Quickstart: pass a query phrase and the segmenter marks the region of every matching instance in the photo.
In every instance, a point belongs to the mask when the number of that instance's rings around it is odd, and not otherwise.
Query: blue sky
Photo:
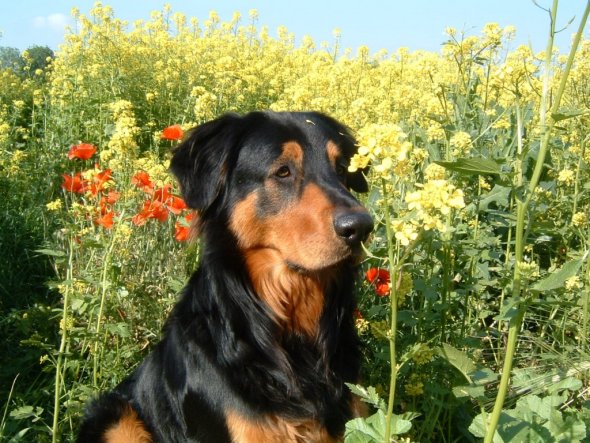
[[[257,9],[259,13],[258,25],[267,25],[273,35],[278,25],[284,25],[299,38],[308,34],[317,42],[333,41],[332,32],[336,27],[342,31],[341,46],[355,49],[362,45],[368,45],[372,53],[384,48],[391,51],[403,46],[413,50],[421,49],[438,51],[445,38],[444,29],[449,26],[477,35],[486,22],[496,22],[503,26],[514,25],[517,30],[517,37],[514,44],[530,44],[536,52],[544,49],[547,39],[548,15],[530,0],[297,0],[216,0],[106,0],[102,2],[112,6],[117,17],[131,21],[149,18],[150,11],[162,8],[166,2],[176,11],[205,20],[210,10],[216,10],[223,20],[230,20],[234,11],[240,11],[247,22],[249,9]],[[0,46],[11,46],[22,50],[32,45],[46,45],[56,49],[62,40],[65,26],[73,24],[70,14],[71,7],[77,6],[84,14],[93,6],[94,1],[84,0],[0,0]],[[562,53],[566,52],[583,10],[586,0],[561,0],[558,12],[558,28],[563,27],[576,15],[575,23],[559,34],[556,42]],[[551,0],[536,0],[539,5],[549,7]]]

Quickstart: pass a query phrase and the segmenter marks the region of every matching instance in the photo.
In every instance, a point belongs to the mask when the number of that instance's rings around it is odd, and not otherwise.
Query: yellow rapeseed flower
[[[577,212],[573,215],[572,220],[572,224],[577,227],[581,227],[585,226],[588,220],[585,212]]]
[[[435,229],[444,232],[446,227],[440,216],[446,216],[454,209],[462,209],[465,205],[462,190],[458,189],[453,185],[444,179],[426,181],[423,185],[417,184],[415,185],[421,189],[407,194],[405,200],[410,211],[416,210],[418,219],[422,221],[424,229],[428,230]]]
[[[46,206],[47,210],[52,211],[56,211],[62,208],[62,200],[58,198],[58,199],[55,200],[46,204]]]
[[[575,174],[574,171],[568,169],[564,169],[564,170],[559,171],[557,179],[557,181],[567,186],[572,186],[574,183],[575,178]]]
[[[449,142],[450,146],[454,148],[453,153],[454,156],[463,156],[468,154],[473,145],[471,137],[467,132],[459,131],[452,136]]]

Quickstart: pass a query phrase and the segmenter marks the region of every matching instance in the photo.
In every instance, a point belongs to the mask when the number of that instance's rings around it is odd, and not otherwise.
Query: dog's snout
[[[336,234],[342,238],[350,246],[360,243],[365,240],[373,229],[373,221],[370,215],[364,211],[357,211],[353,212],[344,212],[337,215],[334,219],[334,227]]]

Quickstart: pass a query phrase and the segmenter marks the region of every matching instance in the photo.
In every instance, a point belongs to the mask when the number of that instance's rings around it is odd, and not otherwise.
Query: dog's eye
[[[347,168],[345,166],[341,165],[337,165],[336,168],[336,172],[339,177],[345,177],[347,172]]]
[[[291,172],[289,166],[285,165],[284,165],[277,169],[277,170],[275,173],[276,176],[280,178],[285,178],[290,176],[291,174]]]

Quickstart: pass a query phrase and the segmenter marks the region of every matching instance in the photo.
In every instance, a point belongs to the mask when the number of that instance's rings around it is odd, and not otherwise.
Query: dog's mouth
[[[361,243],[348,248],[347,252],[326,262],[318,263],[318,266],[306,266],[293,260],[287,258],[283,259],[287,267],[291,270],[301,274],[310,275],[326,272],[331,272],[338,269],[340,267],[348,264],[354,266],[359,265],[365,257],[365,253]]]

